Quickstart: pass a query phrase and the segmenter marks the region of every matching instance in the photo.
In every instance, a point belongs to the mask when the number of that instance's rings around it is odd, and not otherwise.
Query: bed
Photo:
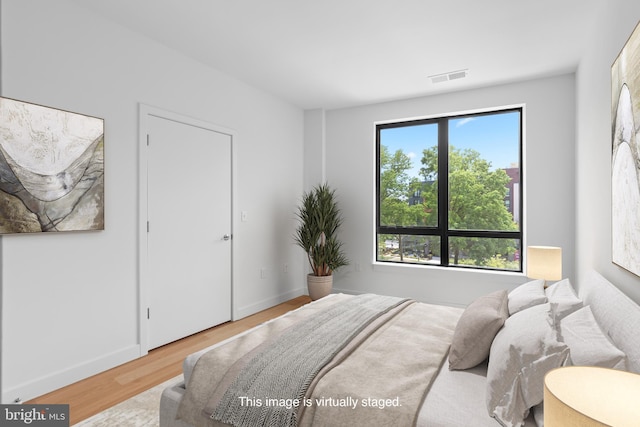
[[[575,287],[566,279],[545,289],[540,281],[527,282],[510,292],[500,291],[478,298],[465,309],[432,305],[393,297],[331,295],[187,357],[184,362],[184,380],[164,389],[160,404],[160,427],[181,427],[267,424],[262,417],[271,416],[273,425],[330,426],[350,425],[451,427],[468,425],[493,427],[541,425],[543,416],[542,387],[544,372],[557,367],[571,365],[596,365],[640,373],[640,338],[632,326],[640,324],[640,307],[599,274],[593,271]],[[318,325],[332,322],[342,325],[352,324],[353,330],[336,339],[335,349],[325,349],[344,328],[322,331]],[[273,365],[284,365],[286,371],[275,371],[262,386],[258,378]],[[317,361],[296,366],[294,352],[304,359]],[[292,394],[279,395],[276,390],[293,390]],[[288,373],[301,371],[301,380]],[[365,314],[354,306],[367,305]],[[310,330],[297,329],[305,323]]]

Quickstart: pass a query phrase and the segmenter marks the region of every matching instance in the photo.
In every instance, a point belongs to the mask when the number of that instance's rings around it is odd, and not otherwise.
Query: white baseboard
[[[306,293],[302,288],[298,288],[257,302],[243,307],[234,308],[233,316],[233,320],[238,320],[258,312],[264,310],[302,295]]]
[[[2,403],[7,404],[16,403],[17,398],[20,402],[24,402],[104,371],[140,357],[140,345],[135,345],[113,352],[107,355],[66,368],[54,373],[49,374],[29,381],[19,385],[8,388],[2,392]]]

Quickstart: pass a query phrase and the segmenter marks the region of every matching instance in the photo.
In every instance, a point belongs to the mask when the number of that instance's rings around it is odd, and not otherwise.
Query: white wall
[[[379,121],[435,115],[519,104],[525,104],[526,135],[525,163],[526,208],[525,212],[526,244],[562,246],[564,252],[563,269],[565,277],[574,278],[574,233],[575,109],[574,74],[473,90],[326,112],[326,137],[327,181],[337,189],[345,219],[343,237],[351,265],[337,274],[334,286],[346,292],[370,292],[407,296],[428,302],[465,305],[476,297],[494,290],[512,287],[527,280],[522,274],[481,272],[433,267],[382,266],[372,264],[374,257],[374,235],[375,153],[374,122]]]
[[[304,112],[247,85],[103,19],[66,0],[3,0],[1,4],[2,59],[1,72],[3,96],[105,118],[105,228],[104,232],[3,236],[1,257],[2,313],[2,402],[10,402],[17,398],[28,399],[139,356],[144,350],[139,346],[137,262],[138,246],[137,190],[138,168],[138,103],[144,103],[215,124],[236,131],[236,184],[234,226],[234,309],[239,318],[303,293],[303,267],[299,250],[293,245],[294,211],[302,190],[303,132]],[[248,222],[240,222],[240,211],[247,211]],[[261,269],[267,272],[267,278],[261,278]]]
[[[325,112],[323,109],[305,110],[304,119],[304,130],[305,134],[304,139],[304,189],[307,191],[317,184],[324,181],[326,177],[325,140]]]
[[[640,278],[612,263],[611,244],[611,66],[640,19],[640,2],[633,0],[613,0],[602,4],[590,39],[586,42],[587,48],[577,72],[577,141],[576,145],[577,171],[576,203],[577,209],[576,226],[577,268],[579,280],[589,269],[595,269],[620,288],[635,301],[640,302]]]

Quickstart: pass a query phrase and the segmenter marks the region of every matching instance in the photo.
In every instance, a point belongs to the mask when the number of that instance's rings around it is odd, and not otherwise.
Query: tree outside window
[[[378,157],[377,260],[385,262],[429,264],[515,271],[522,271],[520,255],[522,236],[520,220],[522,216],[521,194],[522,108],[495,112],[384,124],[376,127]]]

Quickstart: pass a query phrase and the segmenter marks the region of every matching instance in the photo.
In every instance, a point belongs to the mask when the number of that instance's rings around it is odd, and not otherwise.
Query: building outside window
[[[513,271],[522,271],[521,249],[522,241],[522,208],[522,135],[523,107],[495,111],[380,124],[376,125],[377,163],[377,262],[420,264]]]

